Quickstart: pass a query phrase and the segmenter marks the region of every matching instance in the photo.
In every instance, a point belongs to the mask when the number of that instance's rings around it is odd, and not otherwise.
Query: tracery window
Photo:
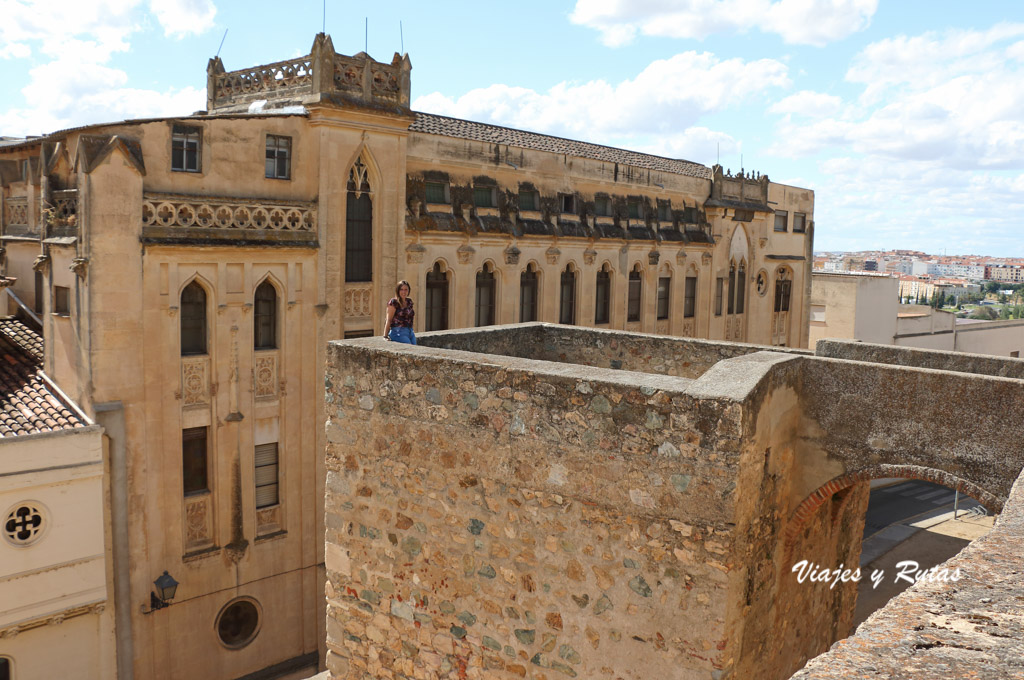
[[[360,159],[356,161],[350,172],[348,183],[346,222],[346,282],[367,282],[372,280],[372,204],[369,184],[367,178],[367,169]]]

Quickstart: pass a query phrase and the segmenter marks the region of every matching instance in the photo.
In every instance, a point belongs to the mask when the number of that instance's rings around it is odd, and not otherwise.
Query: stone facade
[[[328,37],[320,34],[307,56],[232,72],[214,58],[207,71],[208,111],[173,119],[133,120],[74,129],[0,146],[3,273],[16,278],[11,289],[26,305],[37,307],[46,339],[45,370],[104,427],[109,443],[118,666],[144,678],[282,675],[324,665],[324,421],[324,370],[328,340],[382,332],[386,303],[398,278],[410,279],[417,305],[416,331],[444,311],[445,328],[477,324],[478,274],[493,272],[492,322],[520,321],[522,271],[536,273],[536,321],[557,322],[568,299],[574,324],[805,347],[814,192],[770,182],[767,177],[517,131],[499,144],[479,139],[505,129],[411,112],[409,105],[411,63],[406,56],[380,63],[364,54],[338,55]],[[143,614],[154,579],[167,569],[180,583],[177,599],[168,609]],[[226,641],[217,633],[226,610],[237,605],[258,617],[250,635]],[[607,321],[597,317],[597,272],[608,272]],[[575,281],[572,295],[564,299],[558,281],[567,267]],[[536,210],[519,209],[520,190],[536,191]],[[793,213],[784,231],[773,230],[776,208]],[[426,277],[436,265],[444,277],[444,288],[434,289]],[[157,643],[170,629],[184,631],[174,647]],[[774,309],[776,284],[787,291],[786,311]],[[268,285],[273,290],[271,310],[256,298]],[[276,503],[265,500],[267,479],[276,485]],[[273,343],[259,345],[270,328]]]
[[[1024,381],[991,376],[998,368],[962,362],[958,373],[898,365],[766,351],[762,347],[535,325],[423,335],[421,346],[396,348],[377,339],[331,343],[327,381],[327,537],[328,667],[335,678],[449,678],[582,677],[785,678],[850,631],[857,584],[799,583],[791,567],[803,558],[831,568],[857,564],[870,479],[897,476],[938,480],[967,492],[998,512],[1024,462],[1024,450],[1004,428],[975,429],[993,403],[1006,404],[1015,419],[1024,399]],[[951,401],[964,420],[947,419]]]

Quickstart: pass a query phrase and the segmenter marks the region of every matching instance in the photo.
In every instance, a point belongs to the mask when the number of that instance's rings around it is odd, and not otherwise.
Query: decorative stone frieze
[[[203,494],[185,498],[185,538],[187,550],[194,550],[209,544],[212,536],[209,500],[209,494]]]
[[[278,392],[278,351],[264,351],[256,354],[255,365],[253,370],[254,394],[257,399],[271,399],[276,397]]]
[[[182,357],[182,395],[183,405],[187,406],[205,404],[209,403],[210,394],[209,379],[209,357],[205,356]]]
[[[366,317],[371,316],[371,306],[372,290],[370,284],[347,284],[345,288],[343,304],[343,309],[345,317]]]

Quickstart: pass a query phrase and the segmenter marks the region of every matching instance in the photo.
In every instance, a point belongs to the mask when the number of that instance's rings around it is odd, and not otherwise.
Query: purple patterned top
[[[406,307],[402,309],[401,304],[397,298],[393,298],[389,300],[388,305],[394,307],[396,311],[393,316],[390,327],[392,328],[399,327],[405,327],[412,328],[414,315],[413,303],[412,299],[407,297],[406,300]]]

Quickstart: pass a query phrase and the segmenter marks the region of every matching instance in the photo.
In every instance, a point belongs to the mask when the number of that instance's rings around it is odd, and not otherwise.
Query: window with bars
[[[520,314],[519,318],[520,322],[532,322],[538,320],[538,277],[535,267],[531,262],[521,274],[520,281]]]
[[[559,323],[566,324],[575,324],[575,304],[576,282],[576,274],[568,264],[565,270],[561,273],[560,280],[560,300]]]
[[[255,504],[257,509],[272,506],[279,503],[279,475],[278,442],[255,445],[254,461],[255,469]]]
[[[723,309],[723,301],[724,277],[716,277],[715,294],[715,316],[721,316]]]
[[[182,432],[183,493],[187,496],[192,494],[201,493],[209,490],[208,477],[208,426],[192,428],[186,428]]]
[[[265,279],[256,289],[254,297],[254,348],[258,350],[277,348],[276,334],[277,326],[277,295],[275,287]]]
[[[265,178],[282,179],[290,179],[291,155],[291,137],[267,134],[266,142]]]
[[[782,211],[778,210],[775,212],[774,225],[774,231],[779,232],[788,232],[788,211]]]
[[[478,207],[495,207],[496,205],[495,194],[496,192],[494,187],[478,187],[473,188],[473,197],[474,205]]]
[[[174,125],[172,129],[172,142],[171,165],[172,171],[185,172],[201,172],[201,158],[202,128],[182,125]]]
[[[611,292],[611,276],[606,264],[596,275],[595,298],[595,324],[607,324],[610,320]]]
[[[794,213],[793,226],[793,233],[804,233],[806,230],[806,214],[802,213]]]
[[[434,267],[426,276],[425,327],[426,331],[443,330],[448,329],[448,306],[449,286],[448,275],[446,271],[442,271],[440,263],[435,263]]]
[[[669,317],[670,305],[670,295],[671,277],[659,277],[657,289],[657,320],[667,319]]]
[[[496,289],[494,272],[488,262],[476,275],[475,326],[486,326],[495,324]]]
[[[449,202],[448,197],[448,184],[444,182],[425,182],[425,199],[427,203],[442,204],[446,204]]]
[[[526,189],[520,189],[518,199],[520,210],[531,211],[539,210],[539,196],[538,191]]]
[[[640,321],[641,310],[642,284],[641,275],[639,269],[634,269],[629,274],[628,280],[627,321],[632,322]]]
[[[181,295],[180,315],[181,352],[183,356],[207,353],[207,311],[206,292],[199,283],[193,281],[186,286]]]
[[[596,216],[602,216],[607,217],[612,215],[610,197],[600,195],[595,197],[595,206],[594,208]]]
[[[693,318],[695,315],[695,307],[697,287],[697,277],[693,276],[687,276],[685,280],[684,303],[684,318]],[[716,303],[719,307],[719,315],[720,313],[720,299]]]

